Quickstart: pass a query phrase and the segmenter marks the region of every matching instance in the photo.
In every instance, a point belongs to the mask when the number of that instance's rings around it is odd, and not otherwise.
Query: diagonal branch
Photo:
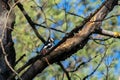
[[[35,26],[35,25],[30,17],[25,10],[22,4],[20,3],[21,2],[17,3],[18,8],[19,8],[28,22],[32,28],[38,38],[45,44],[46,42],[44,39],[39,33]],[[18,0],[16,0],[16,1],[17,1]]]
[[[117,4],[118,0],[106,0],[97,11],[85,20],[82,25],[81,25],[74,29],[65,37],[63,39],[59,44],[54,47],[53,48],[49,53],[48,51],[48,55],[45,56],[45,59],[44,57],[39,60],[38,60],[33,64],[23,73],[21,77],[22,77],[23,80],[30,80],[36,76],[37,74],[42,72],[48,65],[46,61],[45,60],[46,57],[51,64],[52,64],[52,63],[60,61],[65,59],[72,55],[74,53],[78,51],[78,50],[83,48],[88,41],[89,36],[98,28],[101,26],[102,20],[104,20],[104,19],[107,15],[114,7]],[[96,20],[100,20],[99,22],[95,22]]]

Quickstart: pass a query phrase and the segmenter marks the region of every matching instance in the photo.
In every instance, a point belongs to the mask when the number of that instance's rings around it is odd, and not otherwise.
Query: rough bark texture
[[[101,7],[100,8],[92,18],[91,16],[91,18],[86,24],[81,27],[83,27],[80,31],[76,31],[78,32],[76,33],[73,32],[74,35],[73,36],[69,36],[65,39],[63,43],[62,43],[58,46],[51,52],[50,53],[50,54],[40,60],[38,60],[26,70],[26,72],[21,76],[23,80],[32,80],[37,74],[42,72],[48,65],[45,59],[46,57],[51,64],[61,60],[63,60],[67,58],[80,49],[84,47],[84,46],[87,42],[88,41],[88,37],[98,28],[101,26],[102,22],[102,21],[106,16],[114,7],[117,4],[118,0],[106,0],[103,6]]]
[[[11,34],[14,24],[15,14],[14,16],[13,12],[9,14],[8,13],[8,12],[10,8],[6,2],[8,1],[6,0],[0,0],[0,45],[1,43],[0,48],[0,80],[7,80],[7,79],[11,72],[10,67],[9,69],[7,62],[6,64],[5,56],[7,56],[7,59],[11,66],[14,67],[15,61],[15,51],[13,45],[12,37]]]

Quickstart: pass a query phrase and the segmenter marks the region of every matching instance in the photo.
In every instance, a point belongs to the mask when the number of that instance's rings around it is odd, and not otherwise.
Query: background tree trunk
[[[15,61],[15,50],[14,50],[12,38],[11,33],[14,25],[14,21],[15,17],[13,13],[13,12],[9,14],[10,6],[9,7],[6,0],[6,2],[2,0],[0,0],[0,42],[1,40],[0,45],[1,43],[0,48],[0,80],[7,80],[7,79],[9,76],[11,72],[10,68],[9,67],[9,66],[14,67]],[[4,58],[7,56],[7,59]],[[9,64],[7,63],[8,61],[9,63]]]

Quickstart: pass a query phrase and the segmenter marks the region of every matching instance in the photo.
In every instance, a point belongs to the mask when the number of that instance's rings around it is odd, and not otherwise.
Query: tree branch
[[[69,72],[73,72],[78,71],[79,68],[83,65],[87,64],[88,63],[97,57],[99,55],[96,55],[92,58],[91,58],[85,62],[83,62],[77,66],[74,70],[69,70],[71,71],[66,70]]]
[[[57,62],[63,60],[67,58],[80,49],[82,49],[88,41],[88,37],[98,28],[101,26],[102,21],[106,16],[114,7],[117,4],[118,0],[106,0],[100,8],[93,14],[84,21],[83,24],[72,30],[67,37],[64,37],[63,40],[54,47],[53,48],[51,51],[49,51],[47,55],[39,60],[38,60],[33,64],[23,73],[21,77],[22,77],[23,80],[32,80],[37,74],[42,72],[48,65],[46,61],[45,60],[46,57],[51,64],[55,62]],[[95,21],[97,20],[102,20],[99,22],[92,22],[90,21]]]
[[[111,37],[116,38],[120,38],[120,32],[116,32],[105,30],[100,28],[96,30],[95,33],[100,34],[102,35]]]
[[[42,36],[40,35],[35,26],[35,25],[30,17],[25,10],[22,4],[20,3],[21,2],[17,3],[18,8],[19,8],[28,22],[32,28],[38,38],[45,44],[46,42]],[[16,0],[16,1],[17,1],[18,0]]]
[[[69,72],[65,69],[61,62],[56,63],[60,66],[65,73],[68,79],[68,80],[72,80],[71,79],[69,75]]]
[[[101,64],[105,57],[107,52],[107,50],[106,50],[103,56],[94,70],[89,74],[82,79],[82,80],[86,80],[86,79],[94,74]]]

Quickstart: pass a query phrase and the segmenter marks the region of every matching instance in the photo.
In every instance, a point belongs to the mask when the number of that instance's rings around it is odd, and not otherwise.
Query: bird
[[[54,46],[54,42],[53,38],[49,38],[42,50],[41,53],[43,55],[44,55]]]

